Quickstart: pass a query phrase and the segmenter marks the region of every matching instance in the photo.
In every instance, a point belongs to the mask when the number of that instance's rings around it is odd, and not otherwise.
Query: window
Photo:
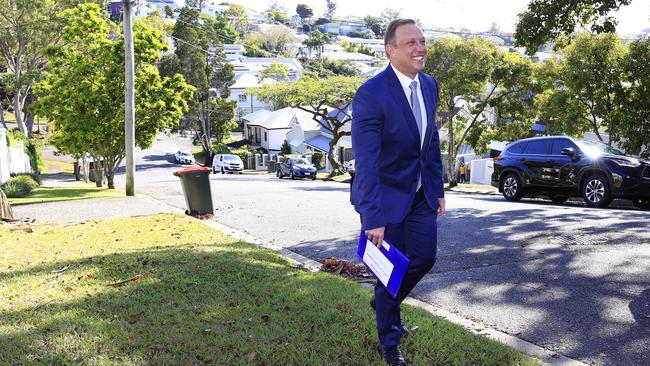
[[[529,141],[525,150],[525,154],[538,155],[543,155],[548,154],[548,149],[550,144],[550,140],[537,140],[533,141]]]
[[[266,143],[267,139],[267,132],[264,132],[264,140]]]
[[[562,149],[567,148],[571,148],[575,150],[573,151],[577,151],[575,146],[570,140],[566,139],[554,139],[553,142],[552,155],[561,155]]]
[[[522,154],[526,147],[527,143],[523,142],[522,143],[518,143],[511,146],[507,148],[507,152],[509,153],[516,154]]]
[[[247,100],[247,95],[243,94],[241,95],[239,95],[239,102],[246,102]]]

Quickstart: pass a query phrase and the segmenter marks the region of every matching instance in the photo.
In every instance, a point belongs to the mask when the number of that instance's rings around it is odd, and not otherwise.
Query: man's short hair
[[[388,45],[389,43],[394,44],[395,39],[396,29],[400,26],[408,24],[412,24],[417,25],[416,21],[412,19],[399,18],[390,22],[386,30],[384,38],[384,46]]]

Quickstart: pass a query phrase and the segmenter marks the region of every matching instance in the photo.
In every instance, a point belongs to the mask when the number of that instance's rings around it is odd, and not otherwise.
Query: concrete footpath
[[[53,223],[71,223],[108,218],[141,216],[165,213],[184,213],[185,207],[175,207],[147,196],[140,195],[133,197],[79,200],[19,205],[13,207],[14,214],[20,218],[28,217],[36,220],[34,224]],[[404,302],[424,309],[437,316],[462,326],[470,332],[491,338],[526,353],[539,358],[544,362],[551,365],[574,366],[587,365],[538,346],[509,334],[493,329],[481,323],[461,316],[438,307],[413,298],[407,298]],[[205,223],[212,227],[236,238],[273,250],[312,271],[318,271],[321,264],[287,249],[222,224],[214,220],[206,220]],[[43,187],[59,187],[79,184],[74,179],[64,175],[53,175],[43,180]],[[466,193],[499,194],[493,191],[470,190]],[[453,188],[457,192],[465,192],[466,190],[459,188]]]

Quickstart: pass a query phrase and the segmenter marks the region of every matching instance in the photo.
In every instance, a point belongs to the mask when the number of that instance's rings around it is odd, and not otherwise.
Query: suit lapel
[[[392,66],[388,66],[387,70],[388,72],[388,79],[390,88],[390,92],[393,98],[399,107],[402,114],[409,129],[417,139],[420,142],[420,137],[416,121],[409,102],[406,98],[405,93],[397,76],[393,71]]]

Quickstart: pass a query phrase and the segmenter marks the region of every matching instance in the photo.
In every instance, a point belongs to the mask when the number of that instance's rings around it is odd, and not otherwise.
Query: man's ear
[[[388,58],[390,58],[392,54],[393,53],[395,48],[392,44],[388,43],[385,47],[386,55],[387,53]]]

